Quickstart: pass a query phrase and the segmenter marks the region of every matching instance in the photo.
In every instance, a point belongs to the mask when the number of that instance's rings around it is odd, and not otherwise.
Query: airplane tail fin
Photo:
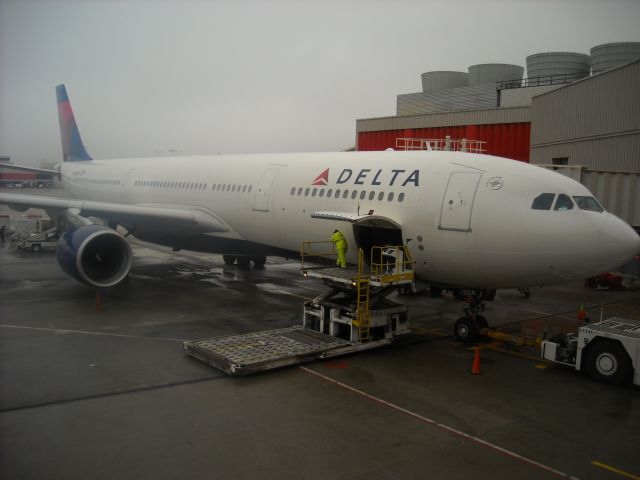
[[[92,160],[92,158],[87,152],[82,142],[68,96],[64,85],[57,85],[56,90],[59,122],[63,152],[63,161],[75,161]]]

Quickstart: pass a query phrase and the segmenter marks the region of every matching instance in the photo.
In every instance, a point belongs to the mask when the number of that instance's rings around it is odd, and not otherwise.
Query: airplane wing
[[[184,205],[150,204],[129,205],[108,202],[88,201],[47,196],[0,193],[0,204],[5,204],[18,210],[23,210],[29,208],[40,208],[49,212],[53,211],[62,213],[68,211],[78,213],[84,217],[92,216],[117,222],[129,228],[139,225],[152,226],[162,221],[171,221],[175,228],[185,227],[203,233],[209,233],[228,232],[232,229],[214,213],[206,209]]]

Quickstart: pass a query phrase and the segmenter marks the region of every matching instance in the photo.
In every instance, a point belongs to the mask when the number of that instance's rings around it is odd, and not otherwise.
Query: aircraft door
[[[279,168],[270,168],[264,171],[259,184],[256,189],[254,198],[253,211],[269,212],[269,203],[272,186],[279,172]]]
[[[477,189],[482,173],[478,172],[454,172],[451,175],[444,194],[440,216],[439,229],[466,232],[471,232],[471,217]]]

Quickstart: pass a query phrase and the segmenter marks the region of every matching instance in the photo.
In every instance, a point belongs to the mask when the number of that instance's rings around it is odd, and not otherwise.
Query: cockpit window
[[[550,210],[553,203],[555,197],[555,193],[543,193],[534,199],[531,209],[539,210]]]
[[[603,208],[594,197],[586,196],[574,196],[573,198],[580,209],[598,212],[603,212],[604,210]]]
[[[554,210],[558,210],[562,211],[569,210],[573,209],[573,203],[570,197],[564,194],[560,194],[557,200],[555,205]]]

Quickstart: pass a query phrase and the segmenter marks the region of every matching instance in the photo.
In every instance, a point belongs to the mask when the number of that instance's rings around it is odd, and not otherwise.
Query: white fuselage
[[[532,209],[533,200],[543,193],[562,194],[572,197],[593,197],[584,186],[564,176],[532,165],[497,157],[456,152],[383,152],[244,155],[100,160],[62,163],[62,182],[75,198],[156,207],[188,207],[210,212],[229,227],[226,232],[191,232],[169,224],[123,225],[137,237],[173,247],[223,253],[243,253],[239,246],[265,247],[265,252],[299,252],[301,242],[328,240],[336,227],[342,230],[349,242],[348,261],[357,261],[355,229],[337,217],[351,215],[353,221],[373,217],[387,219],[397,227],[414,260],[416,275],[432,282],[479,288],[526,287],[581,279],[621,265],[638,253],[638,236],[621,220],[606,212],[580,209],[576,203],[571,209]],[[321,219],[311,215],[318,212],[336,212]]]

